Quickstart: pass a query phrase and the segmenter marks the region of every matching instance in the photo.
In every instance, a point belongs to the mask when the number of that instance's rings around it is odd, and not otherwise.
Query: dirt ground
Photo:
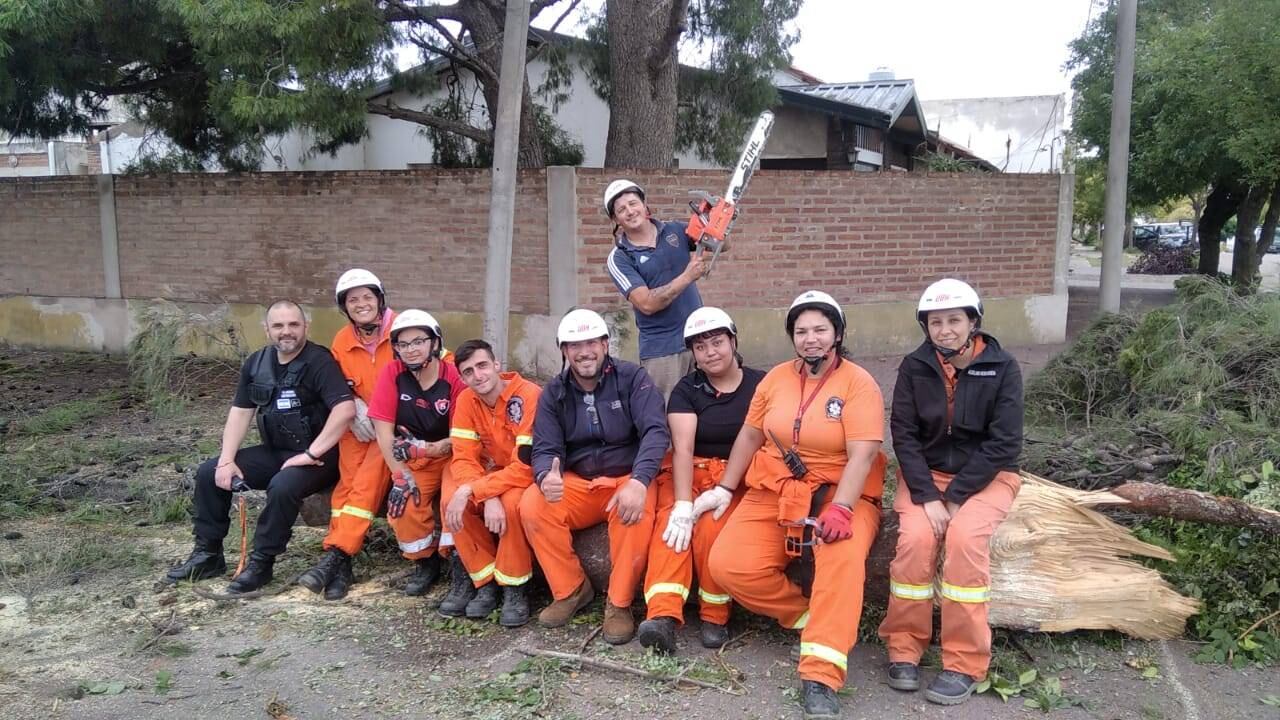
[[[720,653],[700,648],[694,611],[675,660],[649,656],[635,643],[616,648],[589,637],[600,617],[599,606],[563,630],[503,630],[493,622],[445,620],[434,612],[445,590],[439,586],[426,598],[405,598],[397,588],[405,570],[381,521],[369,549],[357,559],[358,586],[346,600],[330,604],[296,586],[270,597],[225,603],[200,598],[189,585],[155,591],[153,581],[189,551],[190,527],[185,515],[191,475],[198,460],[215,453],[231,384],[226,373],[211,375],[202,397],[158,412],[131,397],[123,362],[94,356],[0,350],[0,655],[0,718],[373,718],[377,717],[566,718],[798,718],[795,635],[741,612],[734,616],[735,639]],[[883,684],[884,650],[873,637],[880,610],[870,607],[862,620],[864,640],[852,653],[843,702],[845,718],[913,717],[992,720],[1027,716],[1035,700],[1064,718],[1280,718],[1280,709],[1262,702],[1280,695],[1280,669],[1238,669],[1194,663],[1195,644],[1183,641],[1147,643],[1101,634],[998,633],[996,670],[1007,677],[1037,671],[1025,692],[1004,702],[991,693],[946,711]],[[539,648],[591,655],[659,674],[709,681],[723,690],[703,689],[525,656],[521,651]],[[322,530],[299,526],[277,572],[277,589],[319,557]],[[1041,366],[1057,347],[1014,349],[1028,374]],[[864,358],[888,395],[897,358]],[[238,538],[228,538],[229,564],[235,563]],[[220,592],[224,583],[208,581],[202,586]]]

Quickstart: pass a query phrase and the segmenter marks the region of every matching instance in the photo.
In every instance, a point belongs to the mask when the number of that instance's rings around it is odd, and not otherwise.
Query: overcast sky
[[[795,66],[828,82],[864,80],[878,66],[888,66],[900,78],[912,78],[922,100],[953,98],[1056,94],[1069,91],[1069,81],[1061,68],[1068,55],[1067,43],[1082,33],[1092,0],[915,0],[897,3],[850,0],[806,0],[795,21],[802,38],[792,49]]]
[[[1067,43],[1083,31],[1093,0],[912,0],[905,2],[854,0],[805,0],[795,22],[801,39],[792,49],[795,66],[828,82],[864,80],[877,66],[888,66],[900,78],[914,78],[919,97],[926,99],[1058,94],[1069,90],[1069,80],[1061,68],[1067,57]],[[559,15],[559,6],[553,6],[539,17],[536,26],[549,27]],[[560,25],[559,31],[579,35],[583,32],[573,16]],[[600,7],[602,0],[586,0],[580,7]]]

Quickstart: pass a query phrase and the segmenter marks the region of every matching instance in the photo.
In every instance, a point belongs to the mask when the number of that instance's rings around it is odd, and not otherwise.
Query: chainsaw
[[[709,276],[719,255],[725,248],[726,239],[737,216],[737,205],[758,163],[774,122],[774,114],[767,110],[759,116],[735,167],[723,197],[716,197],[704,191],[694,191],[690,193],[695,199],[689,203],[692,212],[686,233],[691,238],[695,238],[698,252],[711,251],[711,258],[702,277]]]

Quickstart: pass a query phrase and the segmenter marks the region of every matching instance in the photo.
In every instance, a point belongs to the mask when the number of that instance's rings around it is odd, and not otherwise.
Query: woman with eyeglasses
[[[454,403],[465,386],[453,363],[442,359],[444,333],[435,318],[423,310],[405,310],[391,324],[390,339],[397,358],[380,373],[368,410],[384,460],[390,471],[391,488],[387,498],[387,516],[404,557],[415,562],[415,568],[404,589],[407,595],[424,595],[439,576],[440,565],[438,551],[439,538],[432,507],[448,472],[451,454],[450,423]]]
[[[712,549],[709,565],[712,577],[742,606],[801,632],[799,670],[805,718],[839,717],[838,692],[845,684],[848,654],[856,641],[862,606],[866,558],[879,526],[885,459],[881,449],[884,430],[884,403],[879,387],[869,373],[843,356],[846,320],[841,307],[826,292],[807,291],[794,300],[786,317],[786,329],[798,358],[776,366],[759,383],[719,484],[732,494],[745,479],[747,490]],[[797,560],[798,583],[787,570]]]

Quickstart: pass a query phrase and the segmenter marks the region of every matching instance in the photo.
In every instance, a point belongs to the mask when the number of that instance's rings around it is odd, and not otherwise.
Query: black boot
[[[841,716],[837,694],[834,690],[819,682],[807,680],[802,680],[803,716],[805,720],[824,720]]]
[[[332,578],[325,587],[324,598],[330,601],[340,600],[348,594],[350,587],[355,581],[352,565],[352,557],[342,554]]]
[[[919,670],[916,664],[905,662],[891,662],[888,668],[888,685],[893,689],[905,691],[914,691],[920,688]]]
[[[658,617],[642,621],[637,630],[637,638],[642,646],[666,654],[673,654],[676,650],[676,644],[675,633],[676,623],[675,619],[668,617]]]
[[[723,625],[704,620],[702,620],[700,630],[700,638],[703,648],[718,649],[724,646],[729,641],[729,633],[727,624]]]
[[[465,609],[466,617],[473,619],[484,619],[497,608],[499,597],[499,587],[495,581],[491,581],[477,589],[475,597],[467,604]]]
[[[439,556],[434,554],[425,558],[415,560],[415,568],[405,585],[404,594],[411,596],[424,596],[435,582],[439,574]]]
[[[241,594],[260,589],[269,583],[273,577],[274,558],[254,551],[251,555],[245,568],[237,577],[233,579],[228,588],[229,594]]]
[[[197,539],[191,553],[183,563],[170,569],[161,581],[171,585],[184,580],[196,581],[225,574],[227,569],[221,545]]]
[[[948,670],[944,670],[937,675],[924,692],[925,699],[936,704],[949,705],[957,705],[966,701],[976,686],[976,681],[971,677],[965,674]]]
[[[476,594],[476,590],[457,552],[451,557],[450,574],[450,589],[438,608],[439,613],[447,617],[463,617],[466,613],[466,608]]]
[[[527,624],[530,618],[530,609],[524,584],[512,586],[503,586],[502,591],[503,599],[501,612],[499,620],[500,625],[510,628],[519,627]]]
[[[322,593],[333,580],[341,564],[344,559],[348,561],[348,568],[350,558],[342,550],[335,548],[330,548],[316,565],[303,573],[297,580],[298,584],[314,593]]]

